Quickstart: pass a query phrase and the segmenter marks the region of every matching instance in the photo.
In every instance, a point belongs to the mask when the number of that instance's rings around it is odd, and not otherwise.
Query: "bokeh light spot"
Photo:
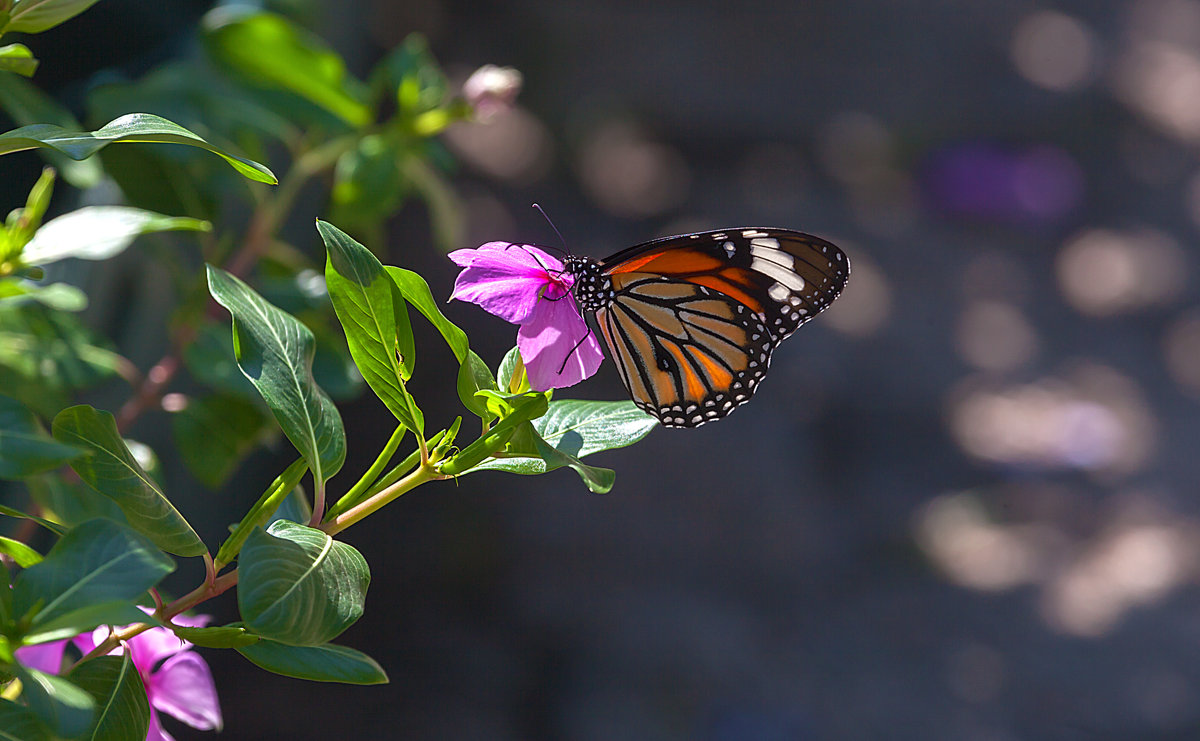
[[[1013,64],[1021,75],[1037,86],[1060,92],[1080,87],[1091,79],[1096,63],[1096,42],[1091,31],[1080,20],[1056,11],[1043,10],[1031,13],[1020,21],[1013,34],[1010,51]]]

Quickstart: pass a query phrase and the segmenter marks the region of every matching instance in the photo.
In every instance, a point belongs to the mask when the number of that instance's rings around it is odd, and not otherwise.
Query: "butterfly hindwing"
[[[752,396],[767,367],[778,340],[754,311],[714,290],[688,282],[645,273],[630,273],[613,277],[617,296],[595,316],[630,396],[639,407],[670,427],[691,427],[722,418]]]

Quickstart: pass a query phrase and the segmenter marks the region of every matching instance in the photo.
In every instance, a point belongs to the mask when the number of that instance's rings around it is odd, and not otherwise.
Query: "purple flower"
[[[519,325],[517,344],[532,387],[540,391],[571,386],[594,374],[603,360],[601,348],[576,306],[571,290],[574,280],[561,261],[537,247],[490,241],[476,249],[465,249],[450,253],[449,258],[463,268],[457,279],[451,298],[473,302],[500,318]]]
[[[49,674],[57,674],[61,670],[65,648],[69,642],[69,638],[61,640],[21,647],[16,650],[15,655],[22,665]]]
[[[209,668],[202,658],[191,650],[192,644],[179,638],[169,629],[156,627],[139,634],[126,642],[133,662],[144,684],[150,706],[150,726],[146,741],[173,741],[173,737],[163,729],[158,714],[160,710],[199,730],[219,730],[222,726],[222,718],[215,687]],[[15,654],[25,666],[50,673],[59,673],[68,639],[19,648]],[[70,640],[85,654],[109,636],[110,628],[103,626],[88,634],[83,634]],[[190,617],[181,615],[172,619],[175,624],[186,627],[203,627],[209,622],[209,616]],[[119,654],[125,650],[119,646],[110,653]]]
[[[190,648],[194,645],[179,638],[168,628],[152,628],[125,642],[145,686],[150,706],[150,727],[146,741],[173,741],[173,737],[163,729],[158,715],[160,711],[200,730],[220,730],[223,722],[215,687],[210,670],[202,658]],[[205,627],[211,618],[205,615],[191,617],[180,615],[172,619],[175,624],[186,627]],[[100,627],[90,636],[80,636],[77,642],[90,638],[91,646],[81,645],[82,650],[87,651],[109,636],[108,627]],[[124,650],[119,647],[111,653],[118,654]]]

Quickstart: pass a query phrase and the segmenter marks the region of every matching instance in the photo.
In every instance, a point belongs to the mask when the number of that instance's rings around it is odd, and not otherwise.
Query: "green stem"
[[[377,458],[356,484],[331,507],[326,515],[327,518],[335,516],[354,504],[369,488],[379,477],[385,466],[395,453],[406,432],[406,426],[398,425]]]
[[[423,465],[395,483],[322,525],[320,529],[330,535],[334,535],[356,523],[383,507],[411,489],[427,482],[447,478],[439,473],[432,465]]]

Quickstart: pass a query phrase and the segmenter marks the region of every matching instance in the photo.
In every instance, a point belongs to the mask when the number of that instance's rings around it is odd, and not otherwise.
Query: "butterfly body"
[[[787,229],[749,227],[710,231],[660,239],[632,247],[600,261],[582,257],[567,257],[566,270],[573,277],[572,295],[579,310],[593,315],[634,403],[669,427],[693,427],[722,418],[751,398],[769,366],[774,349],[797,328],[823,310],[839,295],[849,275],[849,261],[843,250],[820,238]]]

